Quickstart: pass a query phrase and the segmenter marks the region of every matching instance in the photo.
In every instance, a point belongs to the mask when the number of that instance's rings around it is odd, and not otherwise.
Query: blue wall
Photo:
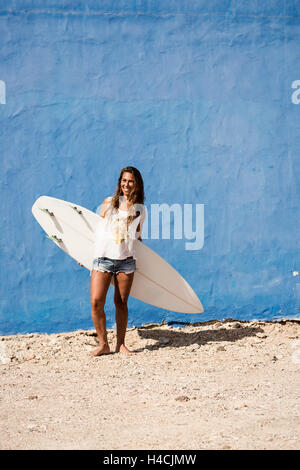
[[[206,314],[193,316],[166,312],[130,298],[130,326],[160,320],[195,321],[233,317],[241,319],[269,319],[300,316],[300,278],[299,235],[300,221],[299,200],[300,96],[297,92],[300,78],[300,1],[260,1],[114,0],[99,1],[2,0],[0,7],[0,91],[1,215],[0,334],[61,331],[92,327],[89,303],[89,274],[48,240],[31,214],[31,206],[39,195],[48,195],[75,202],[93,210],[114,190],[120,168],[128,164],[138,167],[144,176],[148,208],[153,203],[205,204],[205,240],[202,250],[186,251],[184,240],[147,240],[147,244],[163,256],[187,279],[203,302]],[[107,306],[108,327],[115,323],[111,291]]]

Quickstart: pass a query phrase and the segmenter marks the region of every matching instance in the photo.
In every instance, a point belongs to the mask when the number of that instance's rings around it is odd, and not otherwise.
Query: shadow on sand
[[[229,341],[227,342],[235,342],[241,340],[246,337],[251,337],[263,332],[264,330],[259,326],[250,326],[249,323],[235,320],[230,320],[221,322],[216,320],[208,322],[189,324],[186,328],[178,329],[177,328],[173,329],[160,329],[156,326],[146,326],[138,328],[138,333],[141,339],[152,340],[156,340],[155,344],[148,345],[145,347],[150,350],[155,350],[164,347],[187,347],[194,344],[201,346],[208,343]],[[195,331],[188,331],[188,326],[193,327],[202,326],[201,330]],[[204,329],[203,326],[208,325],[214,325],[212,329]],[[146,348],[142,348],[134,351],[139,352]],[[231,323],[226,326],[224,324],[226,323]]]

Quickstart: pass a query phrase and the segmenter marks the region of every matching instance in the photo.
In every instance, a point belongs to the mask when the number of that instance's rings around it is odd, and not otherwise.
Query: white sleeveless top
[[[141,236],[142,227],[145,217],[145,210],[144,206],[140,204],[136,205],[135,209],[125,210],[116,209],[110,204],[111,198],[107,198],[109,205],[104,218],[100,216],[98,225],[95,233],[94,258],[103,257],[107,257],[113,259],[125,259],[132,256],[136,260],[135,246],[137,238]],[[135,215],[135,210],[139,211],[140,215],[137,217],[128,225],[127,221],[128,215]],[[140,228],[139,232],[136,231],[140,223]]]

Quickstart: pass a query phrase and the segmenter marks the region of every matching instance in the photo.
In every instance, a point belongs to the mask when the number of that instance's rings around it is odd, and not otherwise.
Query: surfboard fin
[[[81,215],[82,213],[82,211],[80,210],[75,206],[70,205],[70,207],[74,210],[79,214]]]
[[[46,208],[39,208],[40,210],[47,214],[51,216],[51,217],[54,216],[54,213],[50,211]]]
[[[51,235],[53,236],[49,236],[45,237],[53,241],[60,243],[62,242],[62,239],[59,238],[55,235]]]

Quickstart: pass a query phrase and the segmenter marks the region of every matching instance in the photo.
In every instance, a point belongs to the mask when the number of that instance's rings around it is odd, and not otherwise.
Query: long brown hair
[[[132,166],[128,166],[121,170],[117,185],[116,190],[111,202],[113,207],[118,210],[119,206],[119,198],[123,195],[121,187],[121,181],[124,173],[126,172],[130,173],[134,176],[135,180],[135,189],[131,194],[129,199],[130,205],[137,204],[144,204],[145,197],[144,192],[144,186],[143,179],[139,170]]]

